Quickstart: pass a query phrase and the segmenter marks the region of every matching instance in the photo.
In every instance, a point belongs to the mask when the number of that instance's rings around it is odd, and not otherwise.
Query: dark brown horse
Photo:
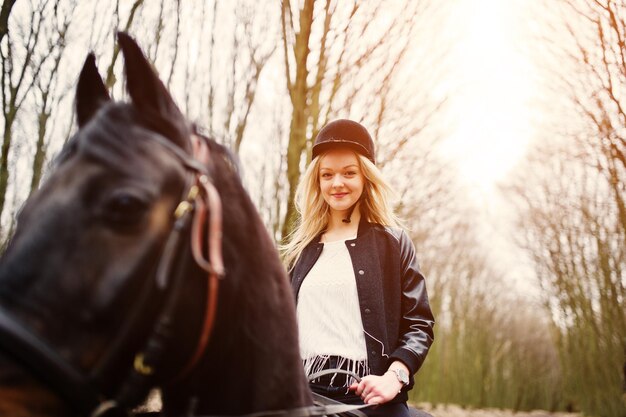
[[[188,123],[134,41],[125,34],[119,34],[130,103],[111,101],[91,55],[87,58],[78,81],[76,95],[77,133],[64,148],[44,186],[30,198],[19,214],[17,230],[0,263],[0,416],[90,415],[96,406],[113,414],[137,405],[151,387],[161,387],[165,415],[245,414],[262,410],[295,409],[312,403],[299,359],[294,305],[286,276],[275,249],[241,183],[235,165],[225,149],[213,141],[199,137]],[[220,239],[218,228],[222,228],[221,246],[225,271],[219,282],[217,302],[212,304],[208,270],[220,268],[208,254],[216,247],[203,245],[199,251],[213,263],[201,268],[192,255],[189,241],[191,214],[204,193],[210,217],[222,206],[222,219],[197,233],[200,240],[210,237],[214,246]],[[202,165],[193,156],[192,137],[208,148],[208,162]],[[210,194],[212,183],[219,195],[218,203]],[[209,337],[207,347],[200,347],[202,337]],[[214,324],[207,323],[209,315],[215,314]]]

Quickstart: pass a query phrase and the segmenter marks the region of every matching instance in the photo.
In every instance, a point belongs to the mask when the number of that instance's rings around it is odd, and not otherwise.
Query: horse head
[[[197,413],[240,414],[263,410],[293,408],[312,403],[299,361],[294,306],[287,279],[274,246],[239,179],[235,164],[226,149],[194,131],[141,51],[130,37],[120,32],[118,37],[124,59],[129,103],[111,100],[98,72],[93,54],[88,56],[79,77],[75,100],[78,130],[62,150],[48,179],[21,209],[15,233],[0,262],[0,398],[16,392],[12,413],[20,407],[33,415],[88,415],[96,409],[131,409],[152,387],[161,387],[165,414],[179,415],[193,407]],[[205,200],[209,220],[192,219]],[[195,248],[189,234],[209,243]],[[199,160],[193,149],[203,147],[206,160]],[[219,285],[219,297],[212,289],[211,278]],[[215,317],[207,326],[207,314]],[[222,206],[222,219],[216,214]]]

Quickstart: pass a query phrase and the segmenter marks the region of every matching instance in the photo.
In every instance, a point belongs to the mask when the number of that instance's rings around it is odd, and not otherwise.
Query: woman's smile
[[[343,214],[358,202],[363,192],[365,181],[357,156],[352,150],[346,149],[334,149],[324,154],[320,163],[319,176],[320,190],[324,199],[329,206],[332,212]]]

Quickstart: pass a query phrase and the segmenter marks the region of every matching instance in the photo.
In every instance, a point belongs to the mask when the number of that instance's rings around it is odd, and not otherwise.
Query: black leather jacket
[[[409,368],[411,376],[410,383],[395,400],[407,400],[406,392],[413,386],[413,375],[421,366],[434,339],[434,319],[429,304],[424,277],[420,272],[416,257],[414,245],[404,230],[386,227],[361,220],[356,239],[346,241],[354,269],[368,355],[369,366],[373,374],[383,375],[394,360],[400,360]],[[303,281],[321,254],[323,246],[318,235],[304,250],[290,272],[292,285],[296,300]]]

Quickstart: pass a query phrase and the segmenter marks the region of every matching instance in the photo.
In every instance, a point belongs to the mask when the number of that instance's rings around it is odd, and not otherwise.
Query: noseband
[[[188,172],[183,197],[174,212],[174,224],[166,241],[156,272],[154,281],[147,279],[131,317],[112,343],[112,347],[88,376],[73,366],[42,340],[32,333],[0,307],[0,351],[9,355],[45,383],[79,414],[95,417],[107,415],[125,415],[123,409],[143,399],[154,383],[155,372],[162,363],[163,354],[170,343],[173,333],[173,319],[186,277],[184,250],[188,246],[196,263],[207,275],[207,292],[202,326],[193,352],[171,382],[185,378],[196,366],[203,355],[209,342],[215,320],[220,279],[225,275],[222,254],[222,208],[220,196],[210,179],[208,168],[211,155],[207,137],[195,134],[191,136],[193,155],[189,155],[165,137],[156,134],[151,137],[163,146],[181,162]],[[123,383],[114,399],[104,395],[98,387],[98,383],[104,380],[122,354],[122,350],[138,324],[154,294],[151,288],[155,288],[165,299],[153,330],[144,348],[135,355],[133,370]],[[184,235],[190,236],[190,241],[186,244]]]

